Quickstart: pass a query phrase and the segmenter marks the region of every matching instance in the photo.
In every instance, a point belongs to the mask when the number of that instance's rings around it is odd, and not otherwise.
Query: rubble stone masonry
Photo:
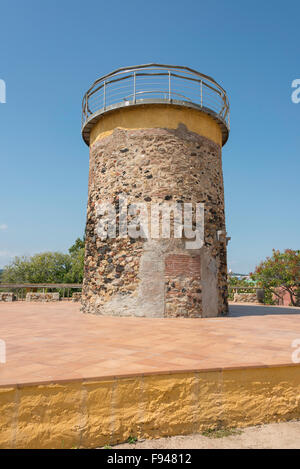
[[[246,303],[259,303],[256,293],[234,293],[234,297],[233,302],[241,303],[245,302]]]
[[[46,293],[38,292],[28,292],[26,295],[26,301],[29,302],[55,302],[60,300],[60,294],[57,292],[50,292]]]
[[[214,141],[188,129],[182,121],[176,128],[137,128],[116,127],[91,143],[86,238],[85,271],[82,296],[82,310],[87,313],[107,315],[161,317],[210,317],[224,315],[228,313],[227,293],[226,237],[218,237],[218,231],[225,233],[224,198],[221,153],[221,146]],[[204,244],[200,249],[186,249],[186,239],[120,238],[101,240],[96,231],[98,221],[96,207],[99,202],[111,202],[118,213],[118,198],[120,194],[126,195],[129,204],[138,202],[153,203],[203,203],[205,211]],[[211,118],[210,125],[218,127],[217,123]]]
[[[0,292],[0,301],[7,302],[11,302],[16,300],[16,295],[14,293],[10,292]]]

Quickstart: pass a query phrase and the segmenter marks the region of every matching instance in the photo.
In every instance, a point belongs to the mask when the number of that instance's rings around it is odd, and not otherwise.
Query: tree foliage
[[[15,257],[13,261],[2,270],[1,281],[4,283],[81,283],[83,279],[84,253],[84,240],[78,238],[69,250],[69,254],[65,254],[58,252],[45,252],[28,257],[24,256],[20,257]]]
[[[69,251],[69,255],[71,260],[71,267],[70,271],[66,275],[66,283],[82,283],[83,279],[84,265],[85,241],[84,239],[77,238],[74,244],[70,247]]]
[[[257,266],[254,273],[251,273],[251,278],[256,281],[263,288],[281,299],[279,288],[283,291],[288,292],[291,301],[291,305],[295,306],[299,306],[300,300],[300,250],[295,250],[287,249],[283,252],[273,249],[273,255],[262,262]]]

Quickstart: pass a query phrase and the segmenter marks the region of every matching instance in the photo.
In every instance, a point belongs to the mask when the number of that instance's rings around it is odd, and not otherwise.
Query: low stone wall
[[[16,296],[11,292],[0,292],[0,301],[7,302],[11,302],[16,300]]]
[[[81,301],[82,294],[80,293],[82,292],[76,292],[72,294],[72,300],[73,302],[77,302]]]
[[[256,293],[234,293],[234,297],[233,302],[244,303],[242,302],[249,303],[258,303],[258,301]]]
[[[28,292],[26,296],[26,301],[31,302],[39,302],[37,301],[46,302],[53,302],[58,301],[60,300],[60,296],[58,292],[52,293],[46,293]]]

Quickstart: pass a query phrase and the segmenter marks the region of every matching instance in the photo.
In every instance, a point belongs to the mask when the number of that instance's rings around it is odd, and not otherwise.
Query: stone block
[[[53,302],[58,301],[60,300],[60,296],[58,292],[50,293],[44,293],[32,292],[28,292],[26,296],[26,301],[31,302]]]
[[[10,292],[0,292],[0,301],[7,302],[11,302],[16,300],[16,297],[14,293]]]
[[[73,302],[77,302],[81,301],[81,292],[74,292],[72,295],[72,300]]]
[[[258,303],[257,297],[256,293],[236,293],[235,292],[233,301],[239,303],[244,303],[242,302],[249,303]]]

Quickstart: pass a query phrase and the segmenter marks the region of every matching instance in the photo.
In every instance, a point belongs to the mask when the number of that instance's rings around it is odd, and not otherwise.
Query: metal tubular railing
[[[161,102],[187,104],[191,104],[204,110],[211,112],[225,124],[228,130],[230,126],[229,103],[227,95],[224,89],[212,78],[186,67],[157,64],[148,64],[119,69],[98,79],[84,96],[82,104],[82,128],[94,115],[119,106],[135,105],[145,102]]]

